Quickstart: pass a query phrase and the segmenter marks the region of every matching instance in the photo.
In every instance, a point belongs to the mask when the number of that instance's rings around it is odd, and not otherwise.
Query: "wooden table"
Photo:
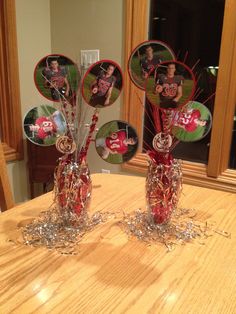
[[[39,212],[48,208],[52,201],[52,194],[47,194],[12,209],[0,215],[0,244],[1,248],[0,269],[0,313],[106,313],[236,313],[236,195],[234,194],[185,185],[180,205],[194,207],[198,212],[198,218],[214,220],[219,228],[232,233],[231,240],[216,234],[207,240],[205,245],[200,245],[197,241],[181,246],[177,246],[174,251],[167,253],[166,248],[160,244],[150,246],[135,239],[129,240],[114,221],[98,226],[95,230],[84,237],[80,245],[79,254],[75,256],[66,256],[41,248],[33,248],[22,245],[15,245],[6,241],[15,235],[17,226],[30,218],[37,216]],[[101,174],[97,174],[92,177],[94,186],[91,210],[115,211],[120,210],[131,211],[141,207],[145,209],[144,190],[145,179],[141,177]]]

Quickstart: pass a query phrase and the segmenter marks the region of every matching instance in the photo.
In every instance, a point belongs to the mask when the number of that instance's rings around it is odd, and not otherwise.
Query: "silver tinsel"
[[[118,212],[114,213],[110,212],[96,212],[89,217],[87,214],[79,216],[75,214],[68,215],[66,212],[66,217],[54,208],[54,209],[42,212],[39,217],[21,228],[23,237],[23,243],[35,247],[44,247],[51,250],[55,250],[61,254],[73,255],[78,253],[79,243],[85,234],[92,231],[97,226],[105,223],[109,220],[114,219],[126,233],[130,237],[134,237],[143,242],[154,245],[162,244],[166,246],[168,252],[173,250],[178,245],[182,245],[194,241],[203,246],[206,240],[216,233],[227,238],[231,237],[230,233],[216,227],[216,222],[203,221],[197,220],[197,212],[192,209],[179,208],[174,211],[170,220],[165,224],[155,224],[148,213],[139,209],[132,213]],[[12,240],[10,241],[18,244],[21,242]]]
[[[22,228],[23,240],[24,244],[36,247],[40,246],[56,250],[62,254],[77,254],[78,244],[86,233],[92,231],[96,226],[105,222],[110,218],[114,216],[114,214],[103,212],[96,212],[90,217],[86,214],[78,216],[77,214],[67,212],[63,213],[55,209],[46,211],[41,213],[40,216]]]
[[[146,180],[146,198],[147,206],[149,213],[150,217],[152,218],[154,223],[163,223],[167,222],[170,218],[172,213],[176,208],[178,204],[179,199],[182,188],[182,172],[181,165],[179,160],[174,159],[170,164],[155,163],[153,160],[149,160],[149,163]]]
[[[197,219],[195,210],[190,209],[178,208],[173,212],[170,220],[165,224],[155,224],[148,213],[149,212],[144,212],[140,209],[130,214],[125,214],[121,225],[125,232],[130,236],[135,237],[140,240],[152,244],[156,244],[160,243],[166,245],[168,252],[174,249],[177,244],[185,244],[194,240],[198,240],[198,243],[204,245],[206,239],[216,233],[228,238],[232,237],[229,232],[216,228],[215,223],[206,221],[199,221]]]

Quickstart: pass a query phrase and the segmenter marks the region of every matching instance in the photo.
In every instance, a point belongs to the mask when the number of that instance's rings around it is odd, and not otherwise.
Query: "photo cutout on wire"
[[[135,85],[141,89],[145,90],[145,81],[152,70],[156,68],[157,65],[165,61],[175,60],[175,54],[168,45],[160,41],[152,40],[150,41],[146,41],[138,45],[133,51],[129,59],[128,66],[129,74],[131,79]]]
[[[209,132],[211,128],[212,122],[212,117],[211,113],[207,107],[201,103],[194,101],[190,101],[183,107],[179,110],[176,111],[172,122],[172,134],[179,140],[185,142],[192,142],[200,140],[206,136]]]
[[[136,132],[134,128],[127,123],[123,121],[118,120],[114,120],[107,123],[102,126],[99,130],[96,136],[95,144],[97,152],[102,159],[110,163],[115,164],[119,164],[124,163],[130,160],[135,154],[137,150],[138,146],[138,137]]]
[[[75,95],[78,89],[80,81],[80,74],[77,66],[72,60],[65,56],[52,54],[46,56],[39,61],[35,68],[34,74],[34,78],[35,84],[38,90],[43,96],[52,101],[58,102],[61,101],[70,100],[76,97]]]
[[[119,96],[123,86],[123,81],[122,72],[120,66],[116,63],[110,60],[101,60],[90,67],[86,73],[83,80],[82,87],[82,94],[84,99],[86,103],[93,107],[98,108],[103,108],[112,105],[116,101]]]
[[[40,105],[42,106],[35,107],[29,110],[25,116],[23,123],[23,127],[25,135],[32,143],[42,146],[49,146],[54,145],[58,137],[62,136],[66,131],[66,124],[65,119],[61,112],[57,110],[53,107],[48,105]]]
[[[178,61],[172,61],[170,62],[164,62],[158,65],[149,75],[146,81],[146,96],[150,103],[159,107],[163,109],[172,109],[179,108],[187,103],[192,97],[194,95],[196,84],[195,76],[189,67],[183,63]]]

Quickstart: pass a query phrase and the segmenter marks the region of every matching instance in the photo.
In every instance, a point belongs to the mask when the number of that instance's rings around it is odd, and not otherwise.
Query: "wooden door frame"
[[[226,0],[225,4],[224,19],[222,34],[218,74],[217,81],[215,102],[214,107],[214,117],[212,129],[210,150],[209,153],[209,161],[207,171],[208,176],[218,177],[220,175],[228,169],[230,149],[232,136],[233,120],[235,109],[235,103],[236,87],[234,78],[236,69],[236,1],[232,0]],[[221,149],[219,154],[219,148]]]
[[[15,0],[2,0],[0,3],[0,85],[1,89],[0,100],[1,104],[0,109],[1,138],[5,157],[7,161],[14,160],[18,160],[23,158],[22,124],[21,117],[20,91],[19,82],[18,52],[17,47],[16,22]]]

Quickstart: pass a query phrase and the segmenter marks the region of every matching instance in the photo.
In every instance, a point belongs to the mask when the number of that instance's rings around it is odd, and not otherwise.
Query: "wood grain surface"
[[[8,241],[19,234],[17,228],[38,215],[40,211],[47,209],[52,204],[52,194],[47,194],[0,214],[0,313],[161,313],[236,313],[236,195],[230,193],[189,186],[185,185],[180,202],[180,206],[194,207],[198,212],[198,219],[203,220],[215,221],[218,228],[232,233],[230,239],[217,234],[211,237],[202,245],[197,241],[176,247],[174,251],[167,253],[166,248],[160,244],[148,245],[135,239],[128,239],[117,224],[112,220],[106,224],[98,226],[94,231],[85,236],[79,246],[79,254],[75,256],[66,256],[41,248],[32,248],[27,246],[14,244]],[[93,212],[98,210],[111,211],[123,210],[130,211],[140,208],[145,209],[144,187],[145,179],[141,177],[103,174],[92,175],[93,183],[93,194],[90,211]]]

